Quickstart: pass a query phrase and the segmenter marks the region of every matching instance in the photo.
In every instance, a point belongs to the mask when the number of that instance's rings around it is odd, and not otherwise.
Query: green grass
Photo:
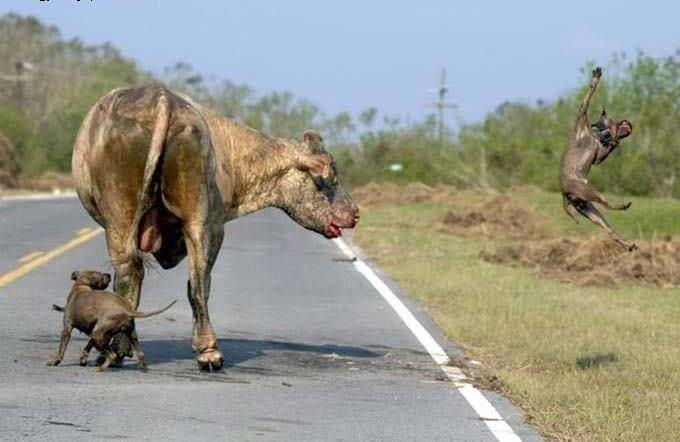
[[[420,301],[448,337],[464,346],[469,356],[482,362],[484,373],[499,376],[505,393],[526,411],[530,422],[549,438],[559,440],[615,440],[648,441],[680,440],[680,290],[654,288],[632,285],[619,289],[586,288],[542,279],[531,270],[490,264],[478,259],[480,249],[493,246],[493,240],[465,239],[436,231],[436,223],[446,210],[446,206],[431,204],[363,208],[362,222],[353,239],[414,298]],[[631,238],[680,233],[680,224],[674,220],[680,213],[678,201],[633,198],[633,206],[627,213],[606,213],[616,229]],[[584,235],[600,231],[584,223],[576,225],[563,214],[559,195],[526,189],[516,195],[545,217],[557,232]]]
[[[672,199],[660,199],[633,197],[608,196],[609,200],[615,203],[627,201],[633,201],[630,209],[626,211],[612,211],[602,210],[603,214],[615,230],[627,237],[648,239],[655,235],[680,235],[680,201]],[[561,195],[530,188],[518,190],[517,197],[525,204],[533,208],[540,214],[548,219],[557,232],[568,233],[601,233],[600,229],[584,219],[577,224],[563,212]]]

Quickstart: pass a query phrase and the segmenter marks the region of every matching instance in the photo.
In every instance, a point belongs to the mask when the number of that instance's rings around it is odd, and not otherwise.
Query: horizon
[[[302,2],[282,6],[257,3],[230,10],[226,4],[210,2],[191,6],[189,13],[183,1],[133,3],[129,0],[112,3],[101,1],[54,1],[17,4],[3,11],[38,17],[44,24],[58,26],[63,39],[79,38],[88,45],[110,42],[142,69],[160,77],[164,68],[184,60],[207,79],[217,78],[251,86],[257,94],[278,91],[292,92],[296,98],[309,100],[329,116],[345,110],[355,118],[365,108],[376,107],[380,116],[398,117],[403,122],[423,119],[437,110],[423,106],[437,96],[428,90],[438,87],[440,69],[447,69],[449,90],[447,99],[457,104],[458,109],[446,113],[447,124],[474,123],[506,101],[534,104],[539,100],[551,101],[585,82],[580,70],[589,60],[605,66],[614,54],[623,51],[632,56],[638,49],[654,57],[673,55],[680,44],[673,32],[673,7],[680,13],[680,5],[664,5],[665,15],[655,15],[654,1],[643,10],[636,10],[632,2],[618,2],[617,26],[605,30],[598,17],[581,13],[590,4],[580,0],[557,16],[549,6],[535,1],[514,6],[492,1],[482,6],[449,4],[441,0],[409,8],[355,2],[339,7]],[[218,46],[229,56],[215,56]],[[197,24],[186,28],[187,15]],[[154,26],[147,23],[155,18],[160,23]],[[449,26],[456,21],[460,29]]]

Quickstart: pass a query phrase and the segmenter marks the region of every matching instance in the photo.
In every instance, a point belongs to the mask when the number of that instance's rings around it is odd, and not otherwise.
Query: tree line
[[[463,187],[478,186],[505,187],[529,183],[551,190],[557,190],[556,175],[562,153],[572,130],[576,113],[593,63],[585,63],[582,70],[582,89],[566,92],[555,100],[533,103],[507,102],[488,113],[482,121],[463,125],[442,143],[438,136],[435,116],[429,116],[418,122],[404,123],[371,107],[355,117],[345,111],[329,116],[313,103],[287,92],[258,93],[246,84],[237,84],[225,79],[206,78],[181,60],[158,75],[145,71],[111,44],[89,45],[77,38],[65,40],[56,27],[46,25],[34,17],[6,14],[0,18],[0,129],[16,146],[22,174],[33,177],[47,170],[68,171],[74,137],[84,115],[98,98],[115,87],[161,81],[230,117],[275,136],[297,138],[309,127],[320,131],[336,158],[344,180],[351,186],[377,181],[440,183]],[[656,58],[640,52],[631,55],[617,53],[605,67],[605,78],[591,106],[593,121],[605,103],[611,116],[632,120],[634,127],[633,135],[625,140],[604,166],[595,168],[590,176],[597,187],[616,193],[680,197],[680,140],[676,135],[680,120],[680,49],[673,54]]]

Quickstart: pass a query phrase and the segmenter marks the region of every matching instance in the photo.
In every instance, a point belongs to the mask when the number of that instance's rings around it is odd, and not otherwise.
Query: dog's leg
[[[594,223],[602,228],[617,242],[628,250],[631,251],[637,249],[637,245],[624,239],[616,232],[611,228],[603,216],[592,203],[585,201],[575,207],[582,215],[590,220]]]
[[[96,371],[102,372],[107,370],[108,368],[111,364],[113,362],[117,359],[117,355],[114,351],[110,350],[108,350],[108,351],[105,358],[103,362],[100,366],[96,367]]]
[[[139,343],[138,336],[134,329],[130,334],[130,338],[131,344],[138,360],[139,367],[143,370],[147,370],[147,365],[145,361],[145,355]]]
[[[608,201],[602,194],[590,186],[587,186],[590,188],[589,197],[589,201],[595,202],[601,204],[608,209],[613,210],[627,210],[631,206],[631,202],[620,204],[613,204]]]
[[[574,198],[581,200],[593,202],[601,204],[608,209],[613,210],[626,210],[631,206],[631,202],[620,204],[612,204],[605,198],[603,194],[598,191],[589,183],[571,179],[567,186],[567,190],[566,192]]]
[[[101,364],[96,369],[97,371],[102,372],[106,370],[117,358],[116,352],[112,350],[110,343],[112,334],[108,325],[106,325],[103,321],[96,326],[91,335],[91,341],[93,341],[95,347],[102,352],[105,356]]]
[[[574,222],[578,223],[578,217],[579,213],[572,202],[569,200],[567,196],[563,194],[563,207],[565,211],[574,221]]]
[[[81,366],[86,366],[88,361],[89,354],[91,350],[94,345],[94,340],[90,339],[82,351],[79,362]]]
[[[72,329],[71,325],[65,325],[61,333],[59,350],[55,358],[47,362],[47,366],[55,366],[60,364],[63,359],[65,352],[67,346],[70,340]]]

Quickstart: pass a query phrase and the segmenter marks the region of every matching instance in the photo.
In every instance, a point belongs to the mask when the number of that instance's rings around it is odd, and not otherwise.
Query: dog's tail
[[[52,305],[52,310],[60,312],[64,312],[64,307],[59,306],[55,304]]]
[[[177,301],[178,300],[173,300],[170,304],[163,308],[162,309],[150,312],[131,311],[129,314],[132,318],[146,318],[152,316],[157,315],[164,312],[174,305]]]

